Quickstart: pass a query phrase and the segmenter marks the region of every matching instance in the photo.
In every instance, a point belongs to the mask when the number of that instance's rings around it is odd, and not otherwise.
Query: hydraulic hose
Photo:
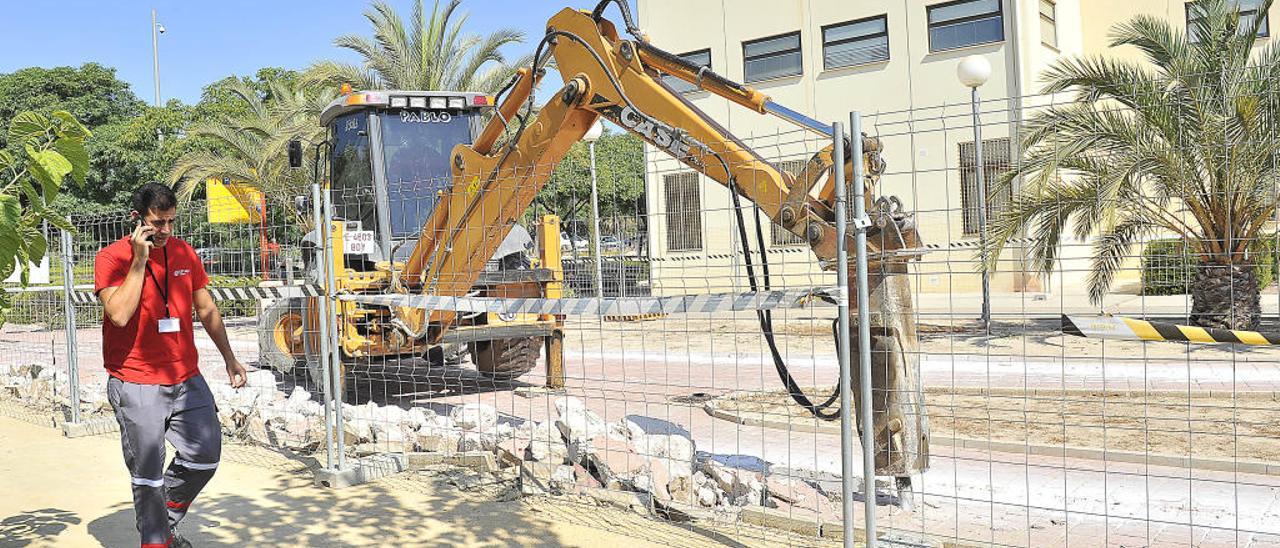
[[[838,381],[831,395],[823,403],[816,404],[805,394],[791,374],[777,346],[773,331],[771,310],[756,310],[763,335],[769,348],[777,372],[782,383],[793,401],[817,417],[824,420],[834,420],[840,418],[840,409],[831,409],[839,397],[842,381]],[[741,208],[740,197],[731,179],[730,189],[748,275],[748,281],[753,292],[760,290],[757,282]],[[762,225],[757,214],[755,221],[757,244],[761,251],[761,262],[763,278],[763,288],[767,291],[770,287],[770,278],[767,255],[765,251]],[[833,339],[836,335],[835,327],[833,323]]]

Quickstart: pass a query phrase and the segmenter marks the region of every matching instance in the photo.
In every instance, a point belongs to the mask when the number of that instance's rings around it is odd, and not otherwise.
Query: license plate
[[[344,232],[344,250],[345,254],[368,254],[373,251],[375,243],[374,232],[370,231],[357,230]]]

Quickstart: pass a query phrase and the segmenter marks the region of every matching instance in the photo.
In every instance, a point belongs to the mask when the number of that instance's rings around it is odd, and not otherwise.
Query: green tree
[[[335,88],[343,82],[361,89],[445,90],[495,92],[513,75],[516,68],[531,63],[531,56],[526,56],[509,65],[500,50],[505,45],[524,41],[524,34],[514,29],[500,29],[486,36],[463,33],[468,14],[454,15],[462,0],[451,0],[442,8],[438,0],[429,14],[425,10],[423,0],[416,0],[408,25],[387,2],[375,1],[365,15],[373,27],[373,38],[348,34],[337,38],[334,45],[354,51],[364,59],[360,65],[328,61],[317,62],[308,70],[307,81],[322,83]]]
[[[607,131],[595,142],[597,186],[601,219],[604,225],[622,224],[624,219],[634,219],[643,206],[644,183],[643,142],[637,137],[628,133],[615,133]],[[535,203],[561,217],[569,225],[590,220],[591,206],[591,187],[589,145],[583,141],[574,144],[558,165],[549,181],[538,194]]]
[[[324,130],[318,122],[320,111],[333,99],[334,94],[293,80],[267,81],[262,92],[251,83],[235,80],[219,82],[219,90],[229,93],[234,99],[227,102],[224,109],[211,119],[196,122],[187,129],[187,137],[206,143],[189,149],[177,159],[168,175],[168,181],[177,188],[179,197],[185,202],[201,192],[207,179],[215,178],[250,184],[264,192],[274,205],[292,211],[292,196],[305,193],[312,171],[313,157],[304,155],[307,164],[301,169],[288,168],[287,145],[291,139],[300,139],[306,149],[324,139]],[[306,217],[297,217],[297,221],[305,225]]]
[[[0,149],[0,279],[8,278],[21,265],[40,262],[46,252],[48,243],[40,228],[45,222],[66,230],[72,229],[65,219],[49,208],[62,190],[64,179],[69,176],[81,185],[85,184],[90,160],[84,142],[92,133],[66,111],[54,111],[50,117],[34,112],[22,112],[13,117],[8,126],[7,142],[23,151],[20,156]],[[8,308],[8,297],[0,287],[0,308]],[[21,278],[23,286],[27,281],[27,272],[24,268]]]
[[[163,181],[177,157],[192,144],[181,137],[193,118],[193,109],[173,99],[164,108],[144,107],[137,115],[117,120],[92,128],[97,137],[88,146],[92,164],[88,175],[90,185],[62,197],[56,205],[59,211],[82,214],[118,211],[126,206],[133,189],[142,183],[152,181]]]
[[[1022,176],[1025,184],[1008,208],[991,223],[987,268],[994,268],[1000,250],[1024,230],[1036,238],[1029,251],[1035,267],[1048,273],[1056,262],[1061,235],[1070,229],[1081,240],[1096,234],[1088,283],[1091,301],[1100,302],[1131,249],[1147,237],[1161,233],[1177,234],[1190,245],[1201,261],[1192,286],[1192,319],[1197,325],[1249,329],[1256,327],[1260,316],[1258,279],[1246,252],[1277,211],[1277,164],[1275,131],[1280,120],[1280,44],[1272,43],[1255,52],[1255,37],[1273,1],[1265,0],[1254,18],[1242,21],[1235,2],[1204,0],[1191,4],[1190,37],[1164,19],[1142,15],[1113,28],[1111,47],[1133,45],[1145,55],[1146,64],[1099,57],[1061,59],[1044,74],[1048,93],[1075,91],[1077,101],[1056,104],[1034,114],[1025,127],[1021,165],[996,183],[997,194]]]
[[[86,63],[79,67],[27,68],[0,75],[0,120],[12,120],[18,112],[30,111],[47,114],[57,110],[66,111],[76,116],[80,123],[90,129],[141,114],[145,104],[134,95],[127,83],[118,79],[114,69],[94,63]],[[0,145],[6,145],[10,139],[0,134]]]
[[[287,89],[294,89],[301,75],[296,71],[277,67],[265,67],[256,71],[253,76],[229,76],[203,87],[201,100],[194,106],[194,121],[214,120],[221,116],[241,114],[248,110],[249,105],[242,99],[239,86],[249,86],[261,100],[268,102],[272,100],[271,82],[282,85]]]
[[[162,108],[149,107],[135,96],[127,84],[116,77],[115,70],[95,63],[87,63],[79,67],[27,68],[0,75],[0,120],[13,119],[18,112],[29,111],[49,116],[56,111],[68,111],[99,137],[87,144],[89,166],[86,176],[87,184],[67,188],[50,207],[65,213],[89,213],[120,205],[132,189],[142,182],[159,179],[164,170],[164,157],[157,134],[176,135],[186,122],[186,113],[178,102],[173,102]],[[20,162],[23,157],[22,144],[14,142],[5,135],[0,135],[0,149],[6,150]],[[176,141],[168,140],[164,147],[176,146]]]

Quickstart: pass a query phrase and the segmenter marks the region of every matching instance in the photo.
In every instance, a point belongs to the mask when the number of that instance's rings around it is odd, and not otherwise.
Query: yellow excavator
[[[518,223],[563,156],[601,116],[730,189],[737,211],[739,197],[749,199],[774,222],[805,240],[823,269],[854,268],[837,260],[834,169],[843,169],[850,184],[863,184],[871,223],[867,236],[875,455],[877,474],[904,478],[928,468],[929,434],[917,364],[917,344],[907,263],[923,254],[913,219],[892,196],[873,199],[873,188],[884,168],[879,139],[861,135],[867,178],[855,182],[847,137],[844,165],[834,166],[832,145],[815,153],[794,177],[762,157],[663,81],[671,76],[760,114],[774,116],[833,142],[832,128],[778,104],[763,94],[657,48],[635,25],[625,1],[603,0],[591,11],[564,8],[550,19],[530,67],[521,68],[496,96],[461,92],[345,91],[323,112],[322,123],[329,128],[327,172],[323,177],[334,197],[335,220],[331,233],[338,292],[356,294],[558,298],[563,286],[557,218],[544,216],[537,226],[537,258],[529,259],[525,249],[532,239]],[[531,370],[545,347],[548,385],[563,385],[561,319],[555,316],[480,314],[342,301],[336,315],[344,364],[409,355],[444,361],[465,346],[482,374],[511,379]],[[289,366],[305,357],[306,334],[318,332],[315,298],[281,301],[264,315],[264,360]],[[821,402],[804,394],[789,372],[774,342],[772,318],[766,309],[757,313],[782,383],[797,403],[823,419],[838,419],[837,392]],[[757,223],[756,253],[752,253],[744,222],[737,223],[752,289],[770,287],[763,237]],[[532,96],[552,58],[564,84],[541,108],[534,109]],[[629,38],[602,15],[611,2],[621,11]],[[853,248],[854,229],[845,236]]]

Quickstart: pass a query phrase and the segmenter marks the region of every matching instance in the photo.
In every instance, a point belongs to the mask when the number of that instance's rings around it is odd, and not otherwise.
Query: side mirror
[[[298,168],[302,167],[303,157],[302,145],[300,141],[296,139],[288,141],[288,154],[289,166],[292,168]]]

